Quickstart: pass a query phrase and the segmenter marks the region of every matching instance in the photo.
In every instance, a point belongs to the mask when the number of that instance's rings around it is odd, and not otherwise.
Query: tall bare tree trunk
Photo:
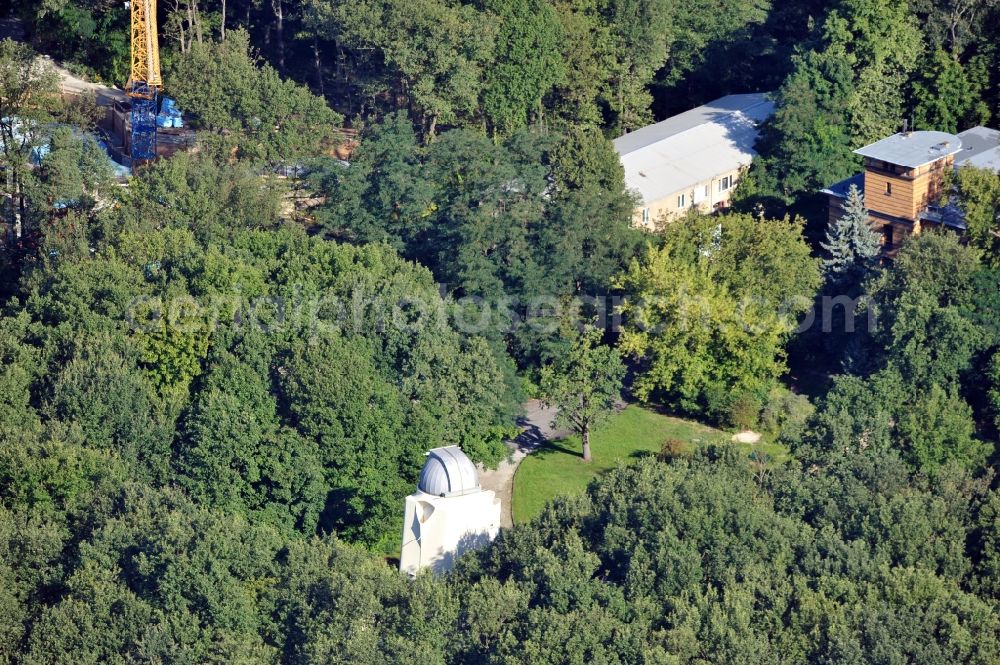
[[[314,63],[317,79],[317,85],[320,96],[325,97],[325,93],[324,78],[317,38],[314,35],[312,45],[314,59]]]
[[[13,227],[15,239],[21,239],[23,232],[23,221],[26,211],[25,201],[21,179],[19,175],[15,173],[14,180],[14,195],[12,203],[15,203],[14,210],[14,225]]]
[[[193,7],[190,1],[187,4],[186,10],[188,19],[189,32],[189,36],[188,49],[190,46],[193,42],[194,36],[194,12]]]
[[[584,462],[588,462],[592,461],[590,443],[590,429],[589,425],[585,425],[582,430],[583,452],[583,458]]]
[[[285,75],[285,46],[283,36],[283,11],[282,0],[272,0],[272,6],[276,20],[276,35],[278,54],[278,68],[281,74]]]
[[[226,20],[226,0],[221,0],[221,11],[220,34],[220,40],[225,42]]]
[[[192,8],[193,24],[193,28],[199,45],[203,43],[203,37],[202,26],[196,0],[190,0],[190,4]]]
[[[187,49],[186,48],[184,22],[183,18],[176,19],[177,33],[176,37],[179,43],[179,46],[181,53],[185,53]],[[173,18],[181,14],[180,4],[180,0],[173,0],[173,8],[170,17]],[[174,22],[171,19],[171,24]]]

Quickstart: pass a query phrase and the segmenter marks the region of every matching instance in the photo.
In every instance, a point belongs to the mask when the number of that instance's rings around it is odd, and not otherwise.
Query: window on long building
[[[682,194],[677,197],[677,207],[680,208],[684,208],[686,203],[686,194]]]

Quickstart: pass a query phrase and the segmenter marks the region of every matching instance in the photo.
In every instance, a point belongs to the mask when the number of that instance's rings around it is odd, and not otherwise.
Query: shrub
[[[688,445],[683,441],[676,438],[666,438],[661,444],[659,453],[657,455],[657,459],[661,461],[669,461],[685,454],[685,450]]]
[[[803,395],[798,395],[783,387],[778,386],[771,390],[760,417],[760,425],[764,430],[774,434],[779,434],[783,438],[798,438],[805,426],[806,422],[815,409],[809,399]]]
[[[728,420],[730,425],[741,430],[751,429],[758,424],[762,406],[761,401],[756,395],[748,392],[744,392],[736,395],[731,399],[728,409]]]

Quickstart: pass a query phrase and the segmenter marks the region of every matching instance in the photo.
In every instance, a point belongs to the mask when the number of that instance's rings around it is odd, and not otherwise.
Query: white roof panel
[[[962,151],[956,155],[955,160],[956,166],[970,165],[980,168],[989,168],[1000,173],[1000,130],[993,129],[979,126],[962,132],[958,135],[962,142]]]
[[[624,169],[627,189],[638,191],[644,203],[649,203],[747,165],[756,154],[753,148],[758,132],[758,124],[773,113],[774,105],[762,94],[729,96],[616,139],[615,143]]]
[[[998,147],[975,155],[962,161],[961,166],[969,165],[978,168],[990,169],[1000,173],[1000,147]]]

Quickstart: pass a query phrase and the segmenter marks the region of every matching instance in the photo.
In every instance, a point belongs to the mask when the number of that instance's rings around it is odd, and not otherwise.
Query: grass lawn
[[[514,522],[525,522],[537,515],[548,501],[559,495],[569,495],[583,492],[591,480],[604,471],[615,468],[620,461],[626,462],[659,452],[664,440],[675,439],[685,443],[685,449],[691,453],[697,446],[714,443],[728,443],[746,451],[747,456],[755,448],[779,461],[787,457],[787,451],[781,446],[766,439],[755,445],[731,443],[731,434],[698,423],[669,416],[635,405],[631,405],[610,418],[605,424],[591,434],[592,461],[589,465],[582,461],[582,445],[577,435],[544,446],[526,457],[519,466],[514,480],[512,506]]]

